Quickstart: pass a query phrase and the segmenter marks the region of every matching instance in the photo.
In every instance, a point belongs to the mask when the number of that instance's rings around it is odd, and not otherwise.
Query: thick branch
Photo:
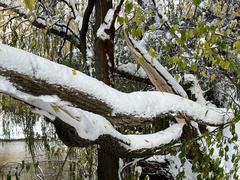
[[[48,117],[55,126],[58,134],[61,139],[67,146],[74,147],[85,147],[91,144],[99,144],[109,147],[112,151],[112,153],[118,156],[124,156],[128,157],[133,156],[141,156],[151,155],[161,147],[169,144],[179,139],[182,133],[183,124],[176,124],[164,130],[153,134],[139,135],[124,135],[115,130],[108,120],[100,116],[71,106],[71,104],[65,102],[55,96],[33,96],[27,93],[17,90],[11,82],[0,75],[0,91],[32,106],[38,108],[38,109],[34,111],[47,117]]]
[[[187,94],[185,91],[179,84],[172,76],[155,58],[150,56],[145,48],[132,38],[128,36],[126,32],[125,31],[125,36],[126,42],[130,50],[134,56],[135,58],[144,70],[155,87],[159,90],[165,92],[173,93],[181,96],[187,98]]]
[[[134,125],[145,122],[152,122],[153,119],[161,117],[170,116],[174,117],[179,116],[186,117],[186,119],[193,120],[202,123],[213,125],[220,125],[228,122],[232,119],[233,115],[231,112],[226,112],[226,110],[209,107],[204,106],[192,101],[173,94],[158,92],[145,92],[123,93],[116,90],[95,79],[85,75],[80,72],[59,64],[55,63],[18,49],[12,48],[8,46],[0,44],[0,75],[8,77],[10,81],[14,83],[17,88],[34,95],[53,94],[58,96],[63,100],[70,102],[82,109],[97,113],[107,118],[114,124],[123,124]]]

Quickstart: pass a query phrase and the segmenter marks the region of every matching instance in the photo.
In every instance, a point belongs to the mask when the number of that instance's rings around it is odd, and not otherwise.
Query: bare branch
[[[80,40],[81,38],[80,46],[83,57],[84,62],[88,61],[87,60],[86,54],[87,56],[86,49],[86,35],[87,35],[89,19],[92,12],[95,4],[95,0],[88,0],[88,4],[86,9],[84,13],[82,24],[82,27],[80,33]]]

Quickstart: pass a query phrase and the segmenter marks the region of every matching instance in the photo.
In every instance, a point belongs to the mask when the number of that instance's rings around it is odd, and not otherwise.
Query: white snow
[[[239,138],[235,141],[230,143],[228,142],[223,142],[220,146],[222,147],[217,147],[217,143],[219,145],[220,142],[216,142],[213,137],[211,147],[206,146],[204,147],[212,148],[214,149],[214,153],[211,157],[212,160],[215,160],[220,159],[220,168],[224,168],[224,173],[230,173],[230,179],[234,179],[232,173],[231,175],[231,170],[235,169],[234,168],[234,164],[232,160],[233,155],[238,156],[239,156],[240,146],[240,124],[239,122],[235,124],[235,130],[238,137]],[[146,160],[149,161],[153,161],[161,163],[169,162],[169,171],[175,178],[178,174],[181,166],[181,162],[178,156],[179,155],[174,156],[170,155],[157,155],[151,157]],[[185,175],[185,179],[190,179],[188,180],[197,179],[198,174],[192,172],[192,165],[187,159],[183,166],[184,167]],[[232,139],[232,134],[228,125],[227,127],[223,129],[223,137]],[[221,148],[225,149],[224,148],[228,145],[229,149],[226,153],[226,156],[228,156],[228,160],[225,159],[225,155],[222,157],[220,157],[219,150]],[[240,170],[238,169],[237,173],[240,177]],[[212,127],[210,131],[216,129]],[[240,166],[240,160],[238,163],[238,167]],[[205,152],[209,154],[209,151]],[[234,149],[234,145],[235,147],[237,149]]]
[[[55,63],[35,55],[25,52],[25,51],[0,44],[0,70],[11,70],[41,80],[43,80],[50,84],[54,84],[75,89],[90,95],[108,104],[113,110],[113,116],[115,113],[119,113],[141,117],[155,117],[162,114],[178,114],[180,113],[191,117],[196,121],[200,121],[214,125],[226,123],[232,119],[233,113],[225,110],[208,107],[201,105],[200,104],[173,94],[152,91],[150,92],[142,92],[124,93],[116,90],[95,79],[88,76],[78,71],[74,71],[69,67]]]
[[[180,159],[179,156],[179,152],[176,156],[168,155],[170,154],[164,155],[156,155],[149,158],[145,161],[150,161],[162,163],[169,163],[169,172],[175,179],[179,173],[179,170],[182,168],[184,168],[185,175],[184,179],[187,180],[196,180],[198,174],[192,172],[192,165],[186,158],[186,162],[183,165],[183,167],[181,167],[182,164]]]
[[[103,40],[110,39],[110,37],[105,31],[105,30],[109,30],[113,19],[114,13],[114,9],[109,9],[106,15],[103,23],[102,23],[97,31],[97,37],[101,38]]]
[[[163,131],[158,132],[153,134],[143,135],[127,135],[128,139],[130,140],[132,148],[141,149],[144,147],[147,148],[151,148],[158,147],[160,143],[160,145],[165,145],[170,143],[172,139],[175,140],[181,137],[183,124],[175,124],[171,126]],[[162,138],[159,138],[160,137]]]
[[[192,84],[192,86],[190,88],[191,93],[195,95],[196,99],[196,103],[197,102],[202,105],[206,105],[207,103],[207,102],[204,97],[203,95],[204,93],[201,88],[196,77],[192,74],[184,74],[184,83],[188,83],[191,82]]]
[[[234,169],[234,164],[232,161],[232,159],[233,155],[238,156],[239,156],[240,148],[240,122],[239,122],[235,124],[235,132],[238,138],[237,139],[237,140],[230,143],[227,141],[222,143],[220,148],[218,146],[220,142],[217,142],[213,141],[210,147],[214,149],[214,152],[211,158],[215,160],[219,158],[220,158],[220,167],[224,169],[225,173],[230,173],[230,171]],[[223,129],[223,137],[229,139],[231,139],[233,136],[229,126],[228,126]],[[228,160],[225,159],[225,155],[222,157],[220,157],[219,150],[222,147],[224,150],[227,145],[229,149],[226,153],[226,156],[228,156]],[[237,173],[240,177],[240,170],[238,170]],[[238,168],[240,165],[240,160],[238,163]],[[236,146],[236,149],[234,149],[234,146]],[[214,130],[214,128],[210,128],[213,130]],[[233,179],[233,177],[230,178]]]
[[[119,70],[130,74],[141,78],[146,79],[148,78],[146,73],[145,72],[141,66],[138,70],[137,65],[138,64],[130,63],[130,62],[125,64],[121,64],[116,68]]]
[[[22,101],[27,103],[44,111],[52,116],[57,117],[66,123],[75,128],[79,136],[79,137],[92,141],[96,140],[102,135],[109,135],[114,138],[120,141],[125,148],[130,151],[134,151],[143,149],[154,148],[158,148],[175,140],[181,137],[183,124],[177,124],[173,125],[165,130],[154,134],[144,135],[124,135],[115,130],[111,123],[101,116],[70,106],[70,104],[62,101],[56,96],[38,96],[36,97],[22,92],[17,90],[6,78],[0,76],[0,91]],[[40,114],[45,114],[41,112]]]

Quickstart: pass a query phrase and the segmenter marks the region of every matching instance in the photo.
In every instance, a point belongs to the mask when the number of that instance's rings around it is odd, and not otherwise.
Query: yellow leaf
[[[152,48],[150,48],[149,51],[149,55],[152,57],[154,57],[156,53],[154,49]]]
[[[36,0],[24,0],[24,1],[26,8],[30,9],[31,10],[32,10]]]
[[[143,56],[140,56],[138,59],[138,61],[140,65],[144,63],[145,60]]]
[[[59,112],[60,111],[58,106],[56,105],[51,105],[52,108],[55,112]]]
[[[74,69],[72,69],[72,73],[75,77],[77,75],[77,71]]]
[[[211,75],[211,81],[217,80],[216,79],[216,74],[215,73]]]
[[[180,76],[179,76],[178,72],[175,76],[175,78],[178,82]]]
[[[205,79],[207,76],[207,71],[205,70],[204,69],[201,73],[201,74]]]

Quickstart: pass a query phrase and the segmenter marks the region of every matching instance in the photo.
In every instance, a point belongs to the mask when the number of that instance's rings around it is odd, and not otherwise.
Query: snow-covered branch
[[[203,105],[207,105],[207,102],[205,98],[204,97],[204,93],[201,88],[196,77],[192,74],[186,74],[184,75],[184,79],[183,83],[186,84],[190,84],[190,88],[188,89],[192,92],[190,93],[195,96],[196,102],[198,102],[198,103]]]
[[[172,94],[160,92],[143,92],[123,93],[112,88],[99,81],[71,68],[50,61],[40,57],[15,48],[0,44],[0,75],[6,77],[19,89],[23,92],[26,92],[33,95],[56,95],[63,100],[71,102],[74,105],[84,110],[90,111],[104,116],[114,124],[136,125],[145,122],[152,122],[154,119],[168,116],[177,117],[175,116],[185,117],[190,120],[211,125],[220,125],[229,122],[233,117],[233,113],[225,110],[208,107],[179,96]]]
[[[134,55],[138,62],[142,67],[148,76],[151,81],[159,91],[167,92],[177,94],[183,97],[187,98],[187,94],[185,91],[166,69],[159,63],[155,57],[151,57],[147,51],[144,47],[140,45],[140,43],[136,41],[131,37],[129,37],[125,32],[125,38],[128,46],[131,51]]]
[[[131,63],[130,62],[125,64],[120,64],[117,68],[118,71],[126,73],[136,77],[144,79],[148,79],[148,77],[146,73],[141,66],[138,70],[137,64]]]
[[[98,115],[73,107],[70,103],[62,101],[56,96],[34,96],[23,92],[16,89],[12,83],[8,81],[5,77],[0,76],[0,91],[3,93],[11,96],[32,106],[37,108],[36,112],[47,117],[55,124],[57,123],[53,121],[62,121],[73,128],[69,133],[67,128],[63,131],[66,131],[65,136],[61,132],[60,136],[65,144],[69,146],[85,146],[89,144],[99,144],[106,143],[106,141],[112,141],[116,143],[115,146],[119,146],[119,148],[112,148],[116,150],[115,154],[128,156],[131,155],[139,156],[149,154],[154,154],[154,150],[155,150],[176,140],[181,137],[183,124],[176,124],[163,131],[158,132],[153,134],[139,135],[124,135],[115,130],[111,123],[104,118]],[[66,137],[70,132],[72,137]],[[76,133],[71,132],[75,131]]]

